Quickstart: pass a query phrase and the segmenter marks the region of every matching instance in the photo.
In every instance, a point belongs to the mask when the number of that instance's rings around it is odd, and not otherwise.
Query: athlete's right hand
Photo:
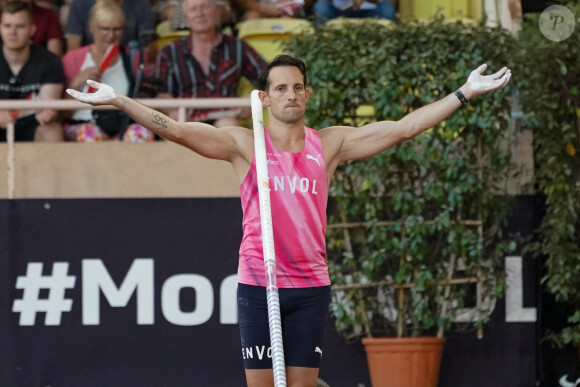
[[[90,93],[85,93],[72,89],[67,89],[66,92],[74,98],[79,101],[93,105],[103,105],[112,104],[112,101],[117,97],[115,90],[110,86],[106,84],[97,82],[92,80],[87,80],[87,84],[91,87],[97,91]]]

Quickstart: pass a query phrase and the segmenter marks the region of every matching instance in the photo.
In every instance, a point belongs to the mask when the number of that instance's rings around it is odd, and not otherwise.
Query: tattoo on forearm
[[[167,124],[169,120],[169,118],[162,114],[158,112],[154,111],[152,111],[152,114],[153,118],[152,123],[164,127],[162,128],[167,128]]]

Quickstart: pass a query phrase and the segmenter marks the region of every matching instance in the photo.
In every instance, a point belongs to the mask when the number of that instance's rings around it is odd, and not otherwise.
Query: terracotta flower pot
[[[418,338],[363,338],[362,342],[366,349],[368,365],[372,384],[373,387],[437,387],[440,365],[445,338],[420,337]]]

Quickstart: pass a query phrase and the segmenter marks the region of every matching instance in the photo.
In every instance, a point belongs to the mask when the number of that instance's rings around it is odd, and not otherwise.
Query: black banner
[[[238,250],[241,237],[241,212],[238,198],[208,199],[160,199],[0,200],[0,386],[244,386],[245,382],[237,321],[236,280]],[[519,273],[524,298],[521,304],[498,302],[483,340],[478,340],[473,332],[462,334],[450,333],[444,352],[440,386],[448,387],[507,386],[535,386],[537,333],[533,313],[537,280],[534,263],[516,256],[511,262]],[[321,377],[332,386],[370,386],[364,351],[359,343],[348,343],[336,333],[330,320],[321,367]],[[525,217],[515,227],[527,228]]]
[[[238,250],[241,237],[241,212],[239,199],[134,199],[130,200],[34,200],[0,201],[1,283],[0,386],[245,386],[245,380],[237,321],[236,280]],[[339,343],[340,351],[328,350],[338,354],[338,360],[355,366],[349,377],[353,386],[367,378],[364,354],[358,345],[352,350]]]

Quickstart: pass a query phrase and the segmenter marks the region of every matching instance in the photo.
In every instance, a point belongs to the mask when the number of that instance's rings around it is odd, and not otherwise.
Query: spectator
[[[140,35],[154,32],[152,8],[148,0],[114,0],[122,9],[126,19],[123,35],[122,44],[127,45],[131,41],[138,41]],[[67,50],[72,50],[91,43],[94,41],[94,36],[88,28],[91,8],[95,5],[96,0],[73,0],[70,5],[65,34],[67,45]]]
[[[293,17],[300,17],[302,18],[306,16],[304,10],[304,0],[240,0],[245,11],[243,15],[243,19],[246,20],[264,18]]]
[[[51,0],[34,0],[34,4],[40,7],[47,9],[54,10],[58,9],[58,8],[55,3]]]
[[[377,17],[381,19],[396,20],[396,0],[371,0],[367,1],[363,0],[317,0],[313,6],[313,13],[315,17],[315,25],[319,27],[329,20],[340,17],[353,18],[360,18]]]
[[[259,72],[267,65],[262,57],[246,43],[234,37],[222,34],[219,29],[219,9],[215,0],[184,0],[184,16],[191,29],[191,35],[175,41],[162,49],[157,59],[157,77],[160,82],[158,98],[202,98],[235,97],[240,79],[243,75],[256,85]],[[237,125],[239,119],[249,118],[251,111],[248,107],[227,112],[233,116],[203,120],[209,113],[205,111],[188,111],[188,121],[207,121],[218,127]],[[177,109],[167,113],[173,118],[177,118]]]
[[[61,57],[63,53],[63,32],[59,22],[58,14],[52,9],[50,9],[36,5],[32,0],[23,0],[31,6],[35,28],[35,31],[31,40],[33,44],[46,48],[58,56]]]
[[[171,17],[177,7],[180,6],[179,1],[175,0],[161,0],[157,1],[152,1],[152,8],[154,12],[154,24],[157,25],[164,21],[168,21]]]
[[[63,0],[63,1],[58,10],[59,21],[62,29],[63,31],[66,30],[67,23],[70,10],[70,6],[71,0]]]
[[[21,99],[52,100],[59,99],[63,93],[64,77],[63,69],[58,57],[44,48],[29,43],[35,31],[32,11],[29,4],[23,1],[11,1],[4,4],[2,14],[0,18],[0,34],[3,42],[0,46],[0,99]],[[44,109],[39,111],[14,111],[0,110],[0,141],[6,141],[6,130],[8,122],[15,121],[15,141],[57,141],[62,139],[62,126],[58,120],[58,113],[51,109]]]
[[[218,14],[219,26],[223,29],[224,26],[228,26],[233,27],[239,19],[238,15],[240,10],[235,7],[237,2],[232,3],[228,0],[215,0],[215,3],[218,7]],[[185,19],[184,12],[184,0],[178,0],[174,8],[171,12],[168,19],[170,28],[171,31],[190,30],[189,25]]]
[[[110,0],[99,0],[90,11],[89,28],[95,39],[94,43],[67,52],[63,58],[67,87],[76,90],[87,91],[88,87],[85,82],[89,79],[110,82],[121,93],[131,96],[134,88],[133,69],[125,47],[120,47],[125,21],[123,11],[117,3]],[[84,109],[75,111],[71,119],[65,126],[65,139],[69,141],[92,142],[115,139],[132,142],[149,142],[155,139],[151,132],[137,124],[130,124],[127,116],[119,111],[96,112],[100,119],[93,116],[93,111],[89,109]],[[106,115],[111,125],[101,119]],[[71,98],[67,93],[66,97]]]

